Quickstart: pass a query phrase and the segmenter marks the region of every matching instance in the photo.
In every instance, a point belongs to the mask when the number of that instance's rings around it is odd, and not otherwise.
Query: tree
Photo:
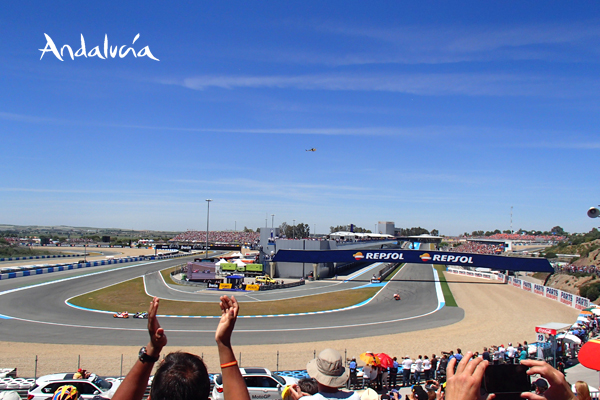
[[[566,236],[567,234],[563,229],[563,228],[559,226],[554,226],[550,231],[551,234],[559,235],[560,236]]]
[[[353,232],[358,233],[372,233],[372,231],[361,227],[359,227],[353,224],[352,224],[348,225],[340,225],[333,227],[332,225],[330,228],[330,233],[333,233],[343,231],[350,231],[350,226],[351,225],[353,225]]]
[[[478,231],[473,231],[471,235],[472,236],[484,236],[484,231],[480,230]]]
[[[434,236],[439,236],[439,231],[437,229],[433,229],[432,231],[431,229],[431,235]]]
[[[284,221],[280,226],[280,232],[288,238],[308,238],[310,235],[310,228],[308,224],[299,223],[295,225],[289,225]]]
[[[426,229],[419,227],[414,227],[410,228],[400,228],[398,233],[402,236],[418,236],[424,234],[429,234],[430,232]]]

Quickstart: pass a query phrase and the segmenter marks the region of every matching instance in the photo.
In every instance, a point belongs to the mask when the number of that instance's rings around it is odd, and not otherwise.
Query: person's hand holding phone
[[[530,400],[573,400],[576,398],[565,378],[564,374],[552,367],[547,363],[543,361],[533,360],[522,360],[521,364],[530,368],[527,372],[528,375],[538,374],[547,380],[550,386],[544,393],[544,397],[534,393],[528,392],[522,394],[521,397]]]

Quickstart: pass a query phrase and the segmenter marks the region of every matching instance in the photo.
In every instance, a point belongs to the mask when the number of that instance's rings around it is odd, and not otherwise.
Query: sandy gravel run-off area
[[[235,346],[235,331],[233,339],[234,350],[242,366],[260,366],[277,370],[277,352],[279,352],[279,370],[305,369],[306,363],[313,358],[314,351],[318,352],[327,347],[335,348],[351,357],[366,351],[383,352],[400,357],[408,355],[414,358],[420,354],[439,355],[441,350],[448,351],[460,347],[464,353],[468,350],[481,351],[483,346],[535,341],[535,325],[551,322],[573,323],[579,314],[577,310],[534,294],[507,285],[491,284],[485,280],[447,274],[450,286],[459,306],[465,310],[465,318],[458,323],[445,327],[398,334],[392,332],[388,335],[336,341],[319,341],[318,336],[304,343],[277,345]],[[126,374],[136,358],[140,346],[103,346],[61,345],[8,342],[0,342],[0,368],[17,367],[19,377],[33,377],[36,355],[38,359],[37,375],[76,370],[79,355],[82,367],[102,375],[114,376],[119,374],[123,355],[123,373]],[[164,353],[181,350],[203,355],[210,372],[218,372],[218,359],[215,347],[176,347],[166,346]]]

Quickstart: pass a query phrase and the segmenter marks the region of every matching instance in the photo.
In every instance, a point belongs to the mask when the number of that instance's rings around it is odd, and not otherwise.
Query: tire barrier
[[[40,267],[35,265],[31,266],[26,266],[8,267],[0,268],[0,280],[3,280],[22,277],[49,273],[84,268],[106,265],[127,263],[132,262],[154,260],[161,260],[187,256],[189,254],[177,254],[175,255],[152,256],[132,257],[127,257],[118,259],[114,259],[94,261],[84,263],[64,264]]]
[[[4,261],[8,261],[29,260],[38,259],[55,258],[76,257],[80,257],[80,255],[76,254],[72,254],[68,255],[46,255],[32,256],[16,257],[4,258],[0,258],[0,262]]]

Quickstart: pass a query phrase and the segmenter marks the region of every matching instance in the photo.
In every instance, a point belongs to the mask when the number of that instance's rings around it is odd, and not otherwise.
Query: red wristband
[[[239,365],[238,364],[236,360],[230,362],[222,364],[219,366],[223,369],[224,368],[235,366]]]

